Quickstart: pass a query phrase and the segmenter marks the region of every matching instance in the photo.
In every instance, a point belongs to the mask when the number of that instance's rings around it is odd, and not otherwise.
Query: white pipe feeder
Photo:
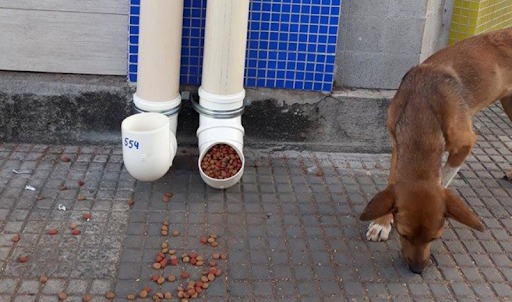
[[[197,131],[199,150],[199,157],[198,164],[201,177],[209,186],[219,189],[229,188],[238,182],[243,174],[245,159],[243,153],[243,143],[244,129],[241,123],[241,118],[244,108],[245,91],[243,86],[248,22],[249,8],[249,0],[207,0],[207,6],[202,81],[199,91],[199,103],[193,102],[194,108],[200,115],[199,127]],[[234,149],[241,162],[241,166],[235,174],[225,178],[217,178],[207,175],[201,166],[201,162],[210,149],[217,145],[227,145]]]

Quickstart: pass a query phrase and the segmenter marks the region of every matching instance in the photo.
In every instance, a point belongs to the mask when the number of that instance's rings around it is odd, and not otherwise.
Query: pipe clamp
[[[195,111],[205,116],[218,119],[228,119],[237,117],[242,115],[245,109],[245,105],[242,105],[240,108],[227,110],[214,110],[206,108],[202,106],[191,97],[190,100]]]
[[[175,115],[176,115],[180,112],[181,108],[181,103],[175,107],[165,111],[157,112],[163,114],[169,117]],[[133,107],[135,112],[140,113],[149,112],[153,112],[155,111],[150,111],[139,108],[135,105]]]

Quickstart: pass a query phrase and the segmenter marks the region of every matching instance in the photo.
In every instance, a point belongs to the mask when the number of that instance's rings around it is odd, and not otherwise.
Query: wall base
[[[128,84],[125,77],[118,77],[0,72],[0,111],[3,115],[0,121],[0,142],[59,144],[120,144],[121,138],[120,126],[123,119],[132,113],[132,95],[136,89]],[[341,94],[326,95],[321,93],[289,90],[247,89],[245,112],[242,116],[242,124],[245,129],[244,145],[249,148],[282,150],[286,149],[323,151],[330,152],[353,152],[376,153],[389,152],[390,145],[385,126],[389,98],[384,96],[375,98]],[[180,146],[197,146],[196,130],[199,124],[199,116],[193,109],[185,94],[178,120],[177,139]],[[183,91],[197,92],[197,87],[182,87]]]

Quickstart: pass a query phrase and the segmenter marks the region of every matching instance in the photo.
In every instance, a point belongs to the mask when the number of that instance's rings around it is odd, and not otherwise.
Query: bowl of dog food
[[[203,148],[203,149],[199,156],[198,163],[200,174],[204,182],[210,186],[217,189],[225,189],[230,187],[237,183],[241,178],[243,174],[245,159],[242,151],[238,150],[237,146],[233,145],[228,142],[214,142]]]

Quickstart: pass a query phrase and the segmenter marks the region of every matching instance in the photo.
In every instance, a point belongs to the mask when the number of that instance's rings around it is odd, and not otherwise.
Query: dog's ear
[[[363,221],[373,220],[377,218],[381,217],[389,213],[393,210],[395,202],[395,198],[394,189],[392,185],[388,185],[386,189],[376,194],[372,199],[367,205],[360,216],[359,219]]]
[[[483,231],[484,227],[477,217],[465,204],[463,200],[449,189],[444,189],[445,194],[446,206],[446,217],[452,218],[461,223],[474,229],[479,231]]]

